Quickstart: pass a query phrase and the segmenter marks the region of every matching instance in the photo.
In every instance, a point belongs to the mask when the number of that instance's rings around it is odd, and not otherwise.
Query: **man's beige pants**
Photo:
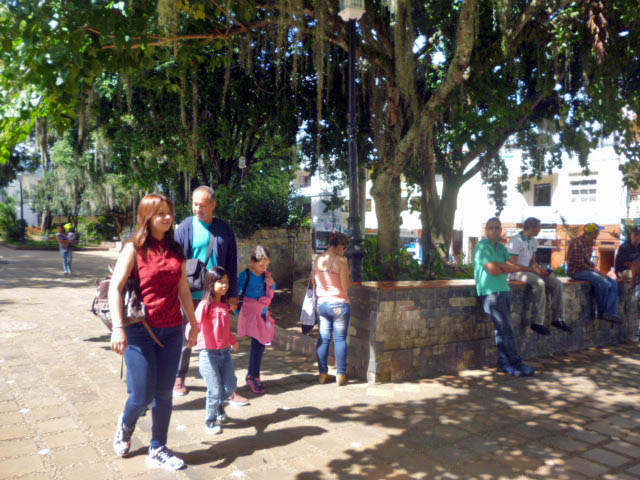
[[[510,280],[520,281],[528,283],[532,289],[532,323],[543,325],[546,309],[546,293],[551,294],[551,312],[552,320],[563,320],[564,308],[564,304],[562,288],[562,282],[552,275],[546,277],[542,277],[532,272],[516,272],[509,275]]]

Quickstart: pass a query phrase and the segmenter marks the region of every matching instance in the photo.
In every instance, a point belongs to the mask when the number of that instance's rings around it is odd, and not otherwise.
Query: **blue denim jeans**
[[[330,344],[333,335],[334,350],[337,366],[337,373],[341,375],[346,373],[347,359],[348,350],[347,343],[347,337],[351,311],[350,304],[338,302],[334,303],[327,303],[323,302],[318,304],[319,331],[319,337],[317,345],[317,353],[319,373],[328,373],[328,360]]]
[[[234,371],[234,367],[229,347],[225,349],[204,349],[200,351],[199,358],[199,370],[201,375],[207,384],[206,403],[206,416],[205,423],[213,423],[220,412],[220,408],[224,400],[233,394],[237,385],[237,379]]]
[[[151,444],[152,448],[157,448],[166,444],[169,425],[172,409],[172,393],[182,345],[182,325],[166,328],[151,328],[164,346],[163,348],[156,344],[142,323],[136,323],[126,328],[128,340],[128,346],[125,352],[125,360],[127,367],[127,384],[129,396],[124,408],[123,423],[129,428],[134,428],[139,417],[146,409],[148,405],[152,403],[152,431]]]
[[[72,248],[70,247],[66,250],[59,249],[62,256],[62,261],[63,269],[66,273],[67,272],[71,273],[72,269]]]
[[[618,286],[616,280],[599,274],[593,271],[585,270],[576,273],[571,277],[578,280],[588,281],[592,285],[599,315],[617,315],[618,311]]]
[[[509,366],[516,367],[522,365],[522,359],[519,353],[515,333],[513,329],[511,315],[511,292],[499,292],[479,297],[481,298],[484,312],[490,315],[495,327],[495,336],[498,354],[498,368],[504,368]]]
[[[261,364],[266,347],[266,346],[254,338],[251,338],[251,346],[249,358],[248,375],[256,378],[260,378],[261,372]]]

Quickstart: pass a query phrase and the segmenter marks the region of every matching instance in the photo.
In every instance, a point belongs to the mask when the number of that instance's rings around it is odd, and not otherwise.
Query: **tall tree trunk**
[[[36,142],[41,155],[41,164],[45,174],[51,169],[51,161],[49,152],[48,137],[48,123],[45,117],[36,118]],[[51,213],[48,205],[45,205],[42,212],[40,223],[40,228],[43,233],[51,227]]]
[[[385,272],[389,278],[395,278],[397,273],[397,269],[393,260],[393,255],[399,248],[400,229],[401,219],[401,199],[400,176],[393,176],[387,172],[381,172],[374,178],[371,194],[375,200],[376,206],[376,214],[378,221],[379,261],[388,258],[392,259],[391,264],[383,264]]]

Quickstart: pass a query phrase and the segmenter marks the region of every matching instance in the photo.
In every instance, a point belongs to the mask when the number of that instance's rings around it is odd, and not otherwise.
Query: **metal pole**
[[[363,239],[359,203],[360,204],[358,166],[357,142],[356,99],[356,37],[355,20],[349,20],[348,24],[349,50],[348,54],[349,66],[348,80],[349,84],[348,97],[349,106],[347,131],[349,144],[349,215],[348,219],[351,244],[347,256],[350,261],[352,280],[356,282],[362,281],[363,260],[364,256]]]
[[[23,196],[23,180],[22,175],[18,176],[19,183],[20,197],[20,222],[21,238],[21,242],[24,242],[25,238],[24,213],[23,203],[24,205]]]

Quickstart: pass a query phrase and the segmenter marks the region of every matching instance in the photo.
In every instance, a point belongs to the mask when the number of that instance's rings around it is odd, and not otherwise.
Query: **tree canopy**
[[[0,157],[5,159],[40,118],[46,118],[53,130],[75,125],[79,153],[87,137],[87,110],[96,112],[93,121],[107,132],[113,168],[129,174],[135,184],[158,182],[186,193],[191,179],[229,181],[232,165],[241,154],[248,159],[286,158],[300,128],[305,129],[301,149],[314,165],[319,161],[341,168],[347,156],[345,128],[347,28],[338,15],[338,0],[267,0],[259,3],[243,1],[168,0],[135,2],[23,1],[0,5],[0,93],[3,97],[3,118],[0,127]],[[628,156],[630,178],[639,152],[630,127],[638,108],[640,14],[636,0],[460,0],[390,1],[366,0],[366,13],[358,23],[358,94],[361,162],[370,168],[378,218],[380,255],[391,256],[399,245],[401,177],[420,187],[424,247],[431,252],[439,242],[449,244],[460,185],[479,173],[499,198],[506,172],[499,150],[511,139],[525,149],[524,175],[536,175],[560,166],[562,150],[575,153],[584,161],[602,137],[613,137],[617,148]],[[439,194],[435,178],[441,174],[444,186]]]

